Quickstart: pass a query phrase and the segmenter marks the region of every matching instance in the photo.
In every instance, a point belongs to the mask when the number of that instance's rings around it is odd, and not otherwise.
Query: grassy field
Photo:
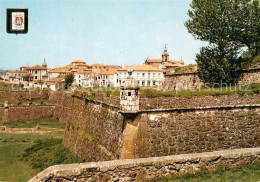
[[[32,169],[30,165],[26,162],[20,160],[20,156],[22,156],[24,152],[24,150],[34,145],[37,140],[43,140],[51,138],[63,138],[63,134],[40,135],[34,134],[16,134],[4,133],[0,133],[0,181],[26,181],[35,175],[39,172],[37,169]]]
[[[189,174],[168,179],[156,180],[152,182],[259,182],[260,180],[260,164],[251,164],[244,167],[245,168],[234,169],[232,170],[223,168],[218,170],[214,172],[202,172],[195,174]]]
[[[34,128],[39,124],[41,128],[53,128],[64,129],[65,127],[65,123],[57,121],[56,119],[52,118],[46,118],[48,119],[43,119],[31,121],[27,121],[11,122],[0,122],[0,126],[6,126],[8,128]]]
[[[79,161],[76,157],[72,154],[62,144],[62,140],[65,133],[59,133],[43,135],[37,134],[20,134],[6,133],[0,132],[0,181],[27,181],[35,175],[41,170],[51,165],[63,163],[71,163]],[[32,128],[39,124],[44,128],[65,128],[65,124],[58,121],[54,119],[41,119],[43,120],[32,121],[16,122],[4,123],[0,123],[0,125],[15,128]]]

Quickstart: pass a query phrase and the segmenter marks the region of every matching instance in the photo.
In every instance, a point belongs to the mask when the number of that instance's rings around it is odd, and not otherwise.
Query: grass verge
[[[34,128],[38,125],[40,125],[41,128],[50,128],[65,129],[65,125],[67,125],[63,122],[61,122],[53,118],[45,118],[47,119],[34,120],[30,121],[26,121],[10,122],[0,122],[0,126],[6,126],[8,128]]]
[[[78,163],[83,161],[79,159],[66,148],[64,147],[62,143],[63,139],[61,138],[50,138],[52,139],[39,140],[35,141],[35,144],[25,150],[24,154],[20,157],[21,160],[26,162],[33,168],[31,169],[35,169],[38,171],[44,170],[46,168],[53,165],[60,164]]]
[[[242,168],[231,169],[223,167],[220,167],[217,171],[213,172],[205,172],[207,171],[197,173],[195,174],[188,174],[180,176],[178,176],[166,179],[157,180],[153,180],[153,182],[259,182],[260,178],[260,165],[259,163],[257,164],[249,164]]]

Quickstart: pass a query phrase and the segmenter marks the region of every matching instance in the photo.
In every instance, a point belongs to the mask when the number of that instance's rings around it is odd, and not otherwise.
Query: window
[[[37,74],[37,71],[35,71],[35,74]]]
[[[80,78],[81,78],[80,74],[79,77]]]
[[[140,75],[140,73],[137,73],[137,77],[141,76]]]
[[[144,86],[145,84],[145,82],[143,80],[141,86]]]
[[[156,76],[156,74],[154,72],[153,75],[154,79]]]
[[[128,92],[128,96],[131,96],[131,92]]]
[[[156,82],[154,80],[152,84],[155,85],[156,85]]]
[[[148,81],[147,84],[147,86],[150,86],[150,81]]]
[[[37,76],[35,76],[35,79],[37,79]]]
[[[145,73],[142,73],[142,76],[145,77]]]

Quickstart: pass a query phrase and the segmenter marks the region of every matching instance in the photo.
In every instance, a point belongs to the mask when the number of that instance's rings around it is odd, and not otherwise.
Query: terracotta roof
[[[78,71],[74,74],[79,74],[88,75],[93,73],[90,71],[84,71],[80,70]]]
[[[112,75],[117,74],[117,70],[119,69],[111,69],[111,70],[101,73],[101,75]]]
[[[57,78],[53,78],[45,82],[45,84],[49,86],[55,83],[60,82],[64,82],[63,79],[64,81],[64,77],[55,77]]]
[[[106,65],[102,64],[93,64],[88,66],[92,67],[95,66],[104,67]]]
[[[24,77],[33,77],[33,74],[29,73],[24,75],[22,76]]]
[[[155,63],[162,63],[162,60],[160,59],[148,59],[147,57],[146,62]]]
[[[62,67],[60,68],[56,68],[50,71],[52,73],[70,73],[69,68],[67,67]]]
[[[119,69],[119,71],[127,71],[128,69],[132,69],[134,71],[155,71],[162,72],[164,71],[160,69],[153,66],[147,65],[136,65],[134,66],[127,66],[123,68]]]
[[[29,67],[26,69],[31,70],[47,70],[47,68],[42,66],[36,65],[32,67]]]
[[[82,63],[86,64],[86,62],[81,60],[76,60],[71,63]]]
[[[6,72],[13,73],[27,73],[27,71],[17,70],[9,70]]]

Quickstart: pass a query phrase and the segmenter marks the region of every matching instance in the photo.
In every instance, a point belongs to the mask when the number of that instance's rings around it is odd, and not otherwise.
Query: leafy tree
[[[213,44],[217,44],[220,48],[225,46],[227,43],[235,45],[239,48],[240,47],[247,46],[252,53],[252,56],[256,56],[259,51],[260,41],[260,25],[259,21],[260,17],[260,11],[259,0],[212,0],[208,1],[204,0],[193,0],[191,4],[191,8],[188,12],[190,19],[185,24],[189,32],[196,38],[203,41],[207,41]]]
[[[196,57],[196,61],[198,64],[200,77],[206,82],[210,84],[223,82],[228,83],[234,83],[238,76],[238,71],[240,66],[241,58],[238,58],[238,50],[242,47],[247,46],[249,50],[250,55],[254,56],[258,54],[259,50],[260,37],[259,34],[260,30],[259,21],[260,17],[259,0],[209,0],[211,1],[203,0],[193,0],[191,4],[191,8],[188,12],[190,19],[185,24],[189,32],[197,39],[209,42],[210,46],[202,48],[200,52]]]
[[[73,84],[74,79],[74,75],[72,74],[70,74],[66,76],[65,78],[65,82],[66,90],[70,85],[71,87],[72,82]]]
[[[241,59],[237,57],[237,53],[234,49],[229,49],[224,51],[229,52],[224,56],[220,53],[219,49],[220,48],[216,46],[214,47],[206,46],[208,47],[202,47],[199,54],[196,55],[196,61],[198,64],[198,70],[200,78],[204,80],[207,84],[213,85],[214,83],[218,83],[219,85],[226,84],[231,84],[236,82],[239,75],[238,72],[240,69],[240,65]]]

